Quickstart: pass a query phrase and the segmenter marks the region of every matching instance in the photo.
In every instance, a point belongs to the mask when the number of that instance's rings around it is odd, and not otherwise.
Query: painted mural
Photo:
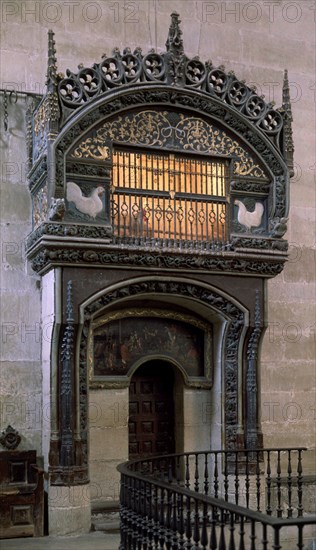
[[[94,376],[101,376],[126,375],[133,364],[142,357],[150,355],[162,355],[178,362],[185,370],[190,377],[203,376],[204,350],[204,331],[194,326],[174,319],[142,317],[129,317],[112,321],[96,330],[94,334]]]

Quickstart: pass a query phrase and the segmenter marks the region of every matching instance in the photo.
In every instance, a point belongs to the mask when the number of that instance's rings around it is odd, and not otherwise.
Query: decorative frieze
[[[91,137],[86,138],[77,145],[70,154],[74,158],[92,158],[100,160],[109,157],[109,148],[103,145],[110,140],[118,143],[143,146],[150,146],[177,149],[188,152],[196,152],[214,155],[232,156],[236,158],[233,163],[233,170],[235,174],[242,176],[264,177],[265,173],[262,168],[238,142],[230,137],[223,131],[200,118],[166,111],[145,110],[138,113],[130,113],[118,117],[113,121],[104,123]]]
[[[249,257],[243,252],[239,257],[237,253],[229,254],[226,258],[223,254],[197,253],[188,253],[184,252],[171,254],[166,250],[161,253],[147,250],[139,250],[139,247],[134,247],[130,250],[121,251],[111,247],[106,250],[83,248],[78,246],[59,247],[55,245],[49,248],[47,243],[39,251],[32,253],[30,258],[33,270],[43,273],[52,266],[63,265],[92,266],[99,267],[111,265],[113,267],[126,266],[151,269],[155,268],[173,270],[203,271],[249,275],[258,275],[266,277],[273,277],[282,271],[286,257],[276,257],[272,259]]]

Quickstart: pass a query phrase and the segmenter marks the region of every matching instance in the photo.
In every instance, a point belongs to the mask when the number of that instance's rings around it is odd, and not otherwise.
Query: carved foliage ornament
[[[147,54],[143,55],[139,47],[132,53],[130,48],[125,48],[122,55],[117,47],[109,57],[105,53],[101,62],[93,65],[90,69],[80,66],[77,74],[67,69],[67,76],[59,81],[58,90],[60,101],[64,111],[64,120],[71,116],[74,110],[97,97],[118,87],[146,83],[154,85],[162,83],[197,89],[233,107],[271,138],[278,146],[280,132],[283,125],[283,120],[281,112],[274,109],[274,102],[266,103],[263,96],[256,95],[256,87],[248,87],[245,82],[237,79],[233,71],[225,72],[225,66],[214,67],[211,61],[204,63],[197,57],[190,59],[184,54],[183,42],[181,36],[180,22],[178,13],[172,13],[169,33],[166,45],[167,52],[160,54],[151,49]]]
[[[76,147],[71,154],[73,158],[91,158],[100,160],[105,159],[104,154],[108,155],[108,149],[104,144],[109,140],[121,143],[160,147],[171,147],[188,151],[200,152],[210,154],[234,156],[238,158],[234,163],[234,173],[241,176],[250,175],[256,177],[264,177],[265,175],[261,167],[253,159],[250,155],[237,141],[232,139],[222,130],[215,127],[198,117],[188,117],[167,111],[161,112],[151,110],[117,117],[114,121],[103,124],[96,132],[95,136],[87,138]]]

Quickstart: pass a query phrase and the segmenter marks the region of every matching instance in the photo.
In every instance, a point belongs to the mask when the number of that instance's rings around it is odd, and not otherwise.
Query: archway
[[[155,359],[142,364],[133,374],[129,388],[129,459],[134,459],[153,456],[159,454],[167,454],[175,452],[175,401],[174,397],[175,377],[171,364],[165,360]]]

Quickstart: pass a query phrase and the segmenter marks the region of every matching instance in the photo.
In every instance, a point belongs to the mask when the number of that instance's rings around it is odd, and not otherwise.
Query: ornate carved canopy
[[[185,56],[178,14],[172,13],[165,53],[161,54],[151,50],[144,55],[138,47],[133,53],[128,47],[121,53],[116,47],[111,56],[103,55],[101,61],[88,68],[81,66],[76,74],[68,70],[66,76],[57,73],[54,33],[49,30],[47,93],[35,110],[29,114],[29,178],[33,204],[33,230],[28,240],[28,255],[35,270],[42,273],[54,265],[129,265],[154,266],[170,269],[181,268],[273,276],[281,271],[286,258],[287,242],[282,238],[285,234],[288,210],[288,181],[293,172],[293,149],[288,77],[285,70],[282,106],[277,109],[223,66],[215,67],[211,61],[203,62],[197,57],[191,59]],[[174,156],[197,155],[200,163],[227,161],[227,185],[224,198],[210,197],[210,191],[197,198],[185,188],[179,188],[175,202],[172,187],[157,189],[156,198],[140,203],[131,190],[127,201],[123,187],[114,189],[113,176],[118,153],[123,147],[131,147],[137,153],[141,151],[156,159],[151,171],[159,173],[164,165],[157,159],[158,151],[165,151]],[[204,222],[206,216],[211,229],[216,217],[225,216],[225,229],[220,240],[210,228],[203,238],[172,238],[159,238],[159,232],[134,234],[132,240],[126,229],[123,236],[115,229],[114,214],[120,210],[123,221],[128,210],[130,216],[151,210],[154,223],[170,208],[175,219],[182,222],[181,216],[192,218],[188,205],[181,201],[196,201],[196,224]],[[182,167],[186,160],[179,161]]]

